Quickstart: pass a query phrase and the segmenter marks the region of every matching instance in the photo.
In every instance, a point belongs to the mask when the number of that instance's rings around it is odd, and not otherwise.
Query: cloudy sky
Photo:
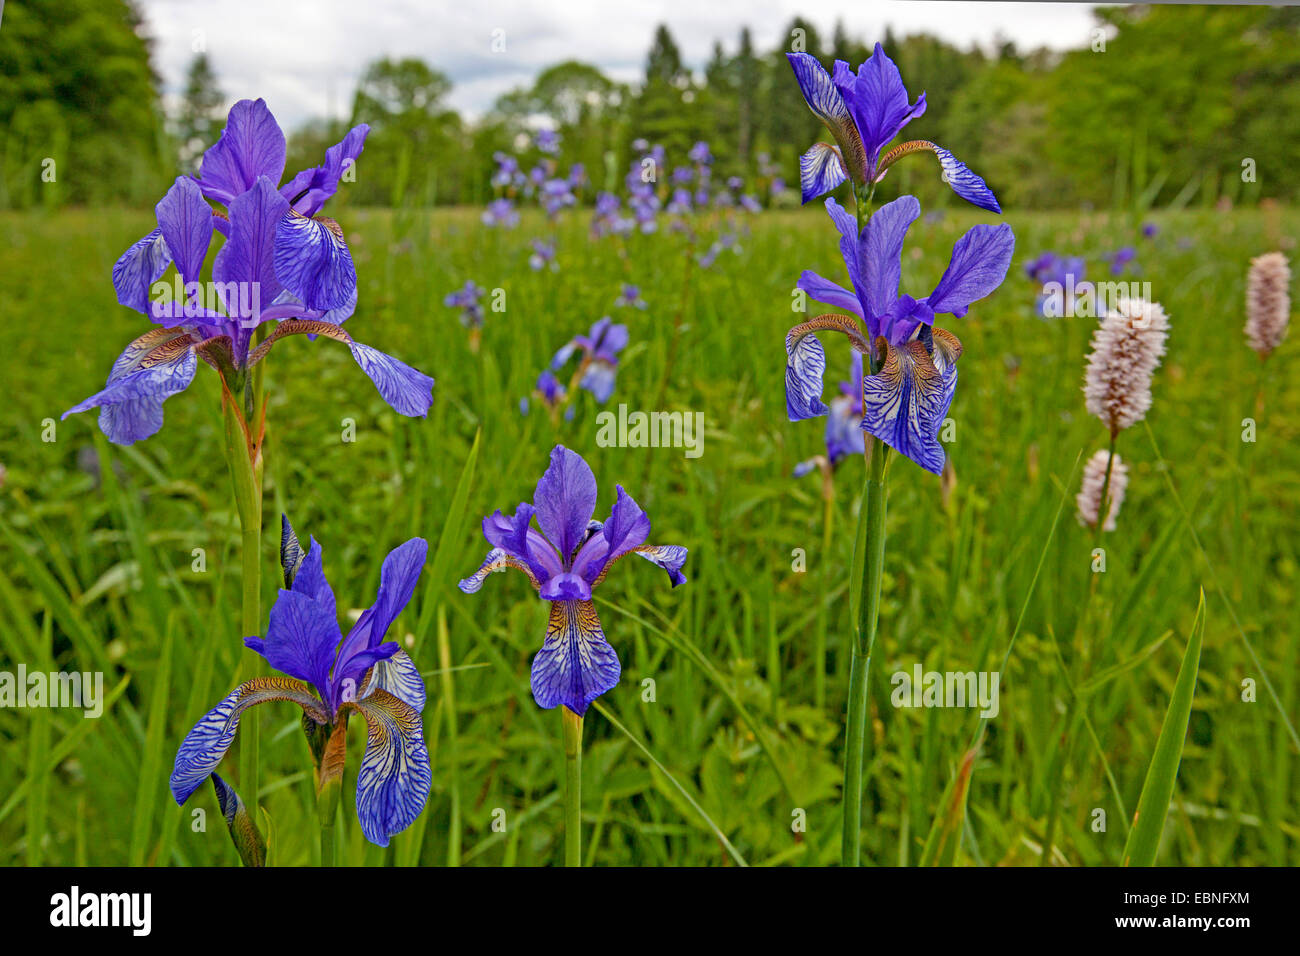
[[[529,82],[542,68],[568,58],[591,62],[618,81],[638,80],[656,23],[667,22],[689,66],[701,68],[717,38],[732,50],[741,25],[749,25],[759,51],[789,42],[779,35],[796,13],[809,18],[828,36],[836,20],[842,18],[851,34],[874,41],[888,24],[898,32],[930,32],[961,45],[988,44],[1001,34],[1022,46],[1069,47],[1085,43],[1092,21],[1089,4],[946,2],[935,0],[666,0],[634,3],[627,0],[298,0],[139,0],[155,42],[154,60],[171,98],[182,88],[185,70],[197,49],[206,48],[228,99],[264,96],[282,124],[292,128],[313,117],[346,115],[357,79],[367,62],[382,55],[421,57],[453,78],[452,106],[470,117],[484,112],[499,94]],[[493,36],[504,37],[505,52],[493,52]]]

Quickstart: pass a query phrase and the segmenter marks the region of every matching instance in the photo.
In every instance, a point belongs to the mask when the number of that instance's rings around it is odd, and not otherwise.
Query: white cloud
[[[783,31],[795,14],[806,16],[828,37],[836,20],[842,19],[851,34],[872,42],[890,25],[898,33],[928,31],[963,46],[989,43],[1002,35],[1025,48],[1043,45],[1059,48],[1082,45],[1092,21],[1090,7],[1072,3],[1001,3],[832,0],[674,0],[620,7],[606,0],[556,0],[544,5],[513,0],[472,0],[465,2],[402,0],[140,0],[150,33],[155,39],[154,59],[169,98],[179,93],[197,41],[204,44],[228,99],[264,96],[282,124],[291,129],[316,116],[346,117],[357,80],[368,62],[383,55],[420,57],[449,75],[454,83],[451,105],[469,116],[482,114],[500,94],[526,83],[544,67],[568,58],[593,63],[615,79],[638,79],[656,24],[666,21],[689,66],[700,68],[717,40],[733,50],[741,27],[748,25],[760,52],[787,42]],[[491,52],[493,30],[504,30],[505,53]]]

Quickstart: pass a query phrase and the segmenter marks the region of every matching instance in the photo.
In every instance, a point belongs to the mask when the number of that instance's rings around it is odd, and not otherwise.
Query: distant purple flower
[[[518,184],[522,177],[516,158],[503,152],[494,153],[494,159],[498,167],[491,180],[492,185],[497,188],[503,188]]]
[[[691,183],[695,177],[695,172],[693,168],[689,166],[679,166],[674,168],[671,175],[671,183],[675,185],[683,185]]]
[[[560,136],[556,131],[549,129],[542,129],[537,132],[534,142],[536,147],[540,152],[548,154],[556,154],[559,150]]]
[[[932,328],[936,313],[964,316],[972,303],[992,293],[1004,279],[1015,246],[1010,225],[975,225],[956,242],[949,265],[931,294],[917,300],[899,292],[902,253],[907,230],[921,213],[916,197],[906,195],[877,209],[859,235],[854,217],[830,198],[825,205],[842,238],[841,250],[852,285],[852,292],[810,271],[804,271],[796,285],[814,299],[852,313],[821,315],[791,329],[786,338],[788,361],[786,371],[787,412],[791,422],[822,415],[829,409],[820,399],[826,356],[815,332],[836,331],[846,335],[854,349],[870,357],[874,373],[864,378],[862,429],[935,474],[941,473],[946,455],[937,438],[955,391],[961,344],[949,331]]]
[[[418,669],[396,641],[384,641],[391,626],[411,598],[428,553],[425,539],[413,538],[392,551],[383,562],[377,599],[357,620],[345,638],[339,628],[335,598],[323,572],[321,547],[313,538],[305,554],[286,518],[283,522],[281,550],[285,585],[271,610],[266,638],[248,637],[244,643],[287,677],[256,677],[240,685],[201,719],[180,744],[169,786],[178,804],[182,804],[216,769],[234,741],[242,714],[251,706],[274,701],[290,701],[300,706],[319,772],[325,770],[319,755],[336,732],[346,735],[346,716],[355,711],[368,725],[365,751],[357,771],[356,809],[363,836],[376,845],[387,846],[391,837],[409,826],[424,808],[431,786],[430,763],[422,729],[426,690]]]
[[[531,669],[531,688],[536,703],[545,710],[562,705],[581,717],[594,699],[616,686],[622,669],[618,656],[606,640],[591,595],[616,561],[628,554],[637,554],[667,571],[673,588],[687,581],[681,571],[688,550],[678,545],[645,545],[650,529],[650,519],[620,485],[610,517],[604,522],[593,521],[598,492],[593,472],[580,456],[560,445],[551,452],[550,466],[537,484],[532,503],[521,503],[511,516],[498,511],[483,520],[483,534],[492,547],[479,570],[458,584],[465,594],[477,593],[488,574],[512,568],[523,572],[543,600],[550,603],[550,616],[542,649],[535,655]],[[531,527],[534,516],[541,531]]]
[[[285,166],[285,137],[263,100],[241,100],[232,109],[219,141],[204,153],[198,178],[179,177],[155,208],[157,228],[130,246],[113,267],[112,278],[118,301],[160,324],[129,344],[112,366],[104,389],[65,412],[63,417],[98,407],[100,427],[110,441],[127,445],[155,434],[163,425],[163,401],[191,385],[200,358],[220,369],[229,389],[237,389],[247,370],[258,363],[276,341],[292,334],[320,335],[344,343],[386,400],[400,414],[423,417],[432,403],[433,379],[385,354],[353,340],[340,326],[357,307],[357,279],[351,255],[338,222],[317,214],[360,155],[369,127],[361,123],[326,151],[324,164],[301,172],[277,188]],[[155,284],[174,262],[179,276],[175,301],[152,299]],[[202,296],[201,276],[215,230],[226,240],[213,258],[211,296]],[[268,321],[276,325],[257,348],[251,348],[255,328]],[[215,212],[208,200],[225,205],[225,213]]]
[[[713,157],[707,143],[699,140],[690,150],[688,154],[689,159],[693,162],[700,165],[710,165],[713,161]]]
[[[728,188],[734,191],[740,191],[744,185],[744,180],[738,176],[733,176],[728,178],[727,183]]]
[[[1084,281],[1086,274],[1086,262],[1080,257],[1062,257],[1048,251],[1026,265],[1026,270],[1034,281],[1042,287],[1035,301],[1035,310],[1042,318],[1058,318],[1072,314],[1076,297],[1086,290],[1092,294],[1092,285]]]
[[[1152,222],[1147,222],[1142,227],[1142,235],[1148,239],[1154,238],[1159,232],[1158,226]]]
[[[881,152],[911,120],[922,116],[927,108],[924,92],[912,103],[897,67],[877,42],[871,57],[854,73],[846,61],[835,61],[833,79],[813,56],[807,53],[786,53],[808,106],[830,131],[836,144],[816,143],[800,158],[802,196],[805,203],[833,189],[848,179],[860,185],[878,182],[895,160],[908,153],[923,150],[933,152],[940,161],[944,181],[962,198],[981,208],[1000,213],[1001,209],[994,195],[985,183],[947,150],[931,142],[917,140],[904,144],[882,157]]]
[[[444,299],[444,304],[449,307],[459,307],[462,311],[460,318],[461,324],[469,328],[480,328],[484,323],[484,313],[481,302],[486,290],[478,286],[471,280],[467,280],[464,286],[460,289],[448,294]]]
[[[616,307],[631,307],[641,309],[647,308],[647,303],[641,298],[638,286],[631,284],[623,284],[621,292],[615,303]]]
[[[575,163],[570,169],[567,179],[568,185],[573,189],[577,189],[587,182],[587,178],[584,164],[580,163]]]
[[[576,352],[580,352],[582,376],[578,385],[588,391],[602,404],[608,401],[615,386],[619,352],[625,348],[628,342],[628,331],[626,325],[614,323],[609,317],[603,317],[594,324],[587,335],[577,336],[560,349],[552,359],[551,369],[558,372]]]
[[[561,179],[549,179],[542,184],[541,191],[541,201],[543,206],[549,217],[554,218],[563,209],[576,204],[576,198],[573,194],[567,180]]]
[[[784,192],[786,188],[786,184],[784,178],[776,177],[772,179],[770,186],[770,191],[773,196],[779,195]]]
[[[752,213],[758,213],[762,211],[762,205],[755,197],[747,193],[741,196],[739,201],[742,208],[746,211]]]
[[[481,220],[484,225],[491,227],[500,226],[507,229],[513,229],[519,224],[520,218],[519,213],[515,210],[514,203],[508,199],[502,198],[491,201],[482,215]]]
[[[556,249],[556,242],[539,239],[532,239],[531,243],[533,251],[529,258],[529,265],[536,272],[548,267],[552,270],[558,269],[558,265],[555,261]]]
[[[683,216],[689,214],[693,208],[693,198],[689,189],[683,188],[677,188],[673,192],[666,210],[669,214]]]
[[[1111,274],[1117,276],[1123,273],[1129,266],[1133,264],[1136,258],[1136,250],[1131,246],[1125,246],[1113,253],[1109,258]]]

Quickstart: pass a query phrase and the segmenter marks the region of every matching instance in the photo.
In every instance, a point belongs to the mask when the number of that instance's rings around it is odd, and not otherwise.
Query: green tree
[[[193,58],[187,72],[184,94],[176,121],[176,133],[182,166],[192,169],[205,149],[215,141],[223,125],[222,109],[224,98],[206,53],[199,53]]]
[[[17,206],[70,202],[151,201],[174,170],[166,143],[157,79],[148,62],[150,50],[137,9],[125,0],[61,0],[57,3],[6,5],[0,35],[0,148],[3,152],[0,203]]]

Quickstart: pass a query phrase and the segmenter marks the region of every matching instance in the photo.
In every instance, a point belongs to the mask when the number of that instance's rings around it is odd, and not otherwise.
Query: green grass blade
[[[1150,866],[1154,865],[1169,805],[1174,789],[1180,763],[1197,681],[1201,648],[1205,625],[1205,598],[1201,590],[1196,615],[1171,698],[1148,770],[1123,855],[1123,866]]]
[[[627,737],[668,780],[697,813],[716,837],[733,860],[741,867],[749,865],[720,828],[692,796],[689,792],[636,736],[614,717],[611,711],[599,701],[594,701],[593,706],[613,726]]]

